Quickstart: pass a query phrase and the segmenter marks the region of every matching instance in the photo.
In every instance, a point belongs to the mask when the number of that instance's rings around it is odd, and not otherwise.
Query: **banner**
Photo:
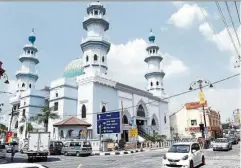
[[[129,131],[129,137],[132,138],[138,137],[138,132],[137,128],[131,128]]]
[[[205,102],[205,97],[203,92],[200,91],[199,94],[200,103],[201,105],[205,104],[206,100]]]
[[[200,102],[194,102],[186,103],[185,105],[187,110],[196,109],[203,107],[201,106],[207,107],[207,101],[205,101],[205,104],[200,104]]]
[[[13,132],[9,131],[8,131],[6,135],[5,142],[9,143],[10,141],[11,143],[11,138],[13,134]]]

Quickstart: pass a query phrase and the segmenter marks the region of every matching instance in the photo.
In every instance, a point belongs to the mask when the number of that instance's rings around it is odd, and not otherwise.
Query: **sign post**
[[[108,113],[98,114],[97,117],[97,134],[105,134],[120,133],[120,113],[118,112],[111,112],[113,113]]]

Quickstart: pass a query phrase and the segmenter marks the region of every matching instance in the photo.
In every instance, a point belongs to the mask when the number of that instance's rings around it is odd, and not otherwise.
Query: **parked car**
[[[62,147],[62,152],[65,156],[70,155],[74,155],[78,156],[83,155],[91,155],[92,151],[92,147],[90,142],[89,141],[85,141],[77,140],[79,141],[74,141],[66,142],[63,148]]]
[[[10,163],[6,164],[1,164],[1,168],[50,168],[44,165],[32,163]]]
[[[237,136],[233,135],[231,137],[230,135],[228,139],[233,143],[231,144],[238,144],[238,140]]]
[[[227,151],[232,149],[232,144],[229,140],[228,138],[217,138],[213,144],[213,151],[220,150],[226,150]]]
[[[50,141],[49,151],[50,155],[53,154],[61,154],[62,149],[64,145],[62,141]]]
[[[9,153],[11,152],[11,148],[14,144],[15,150],[15,152],[18,152],[19,151],[19,147],[17,142],[13,141],[14,142],[6,143],[5,142],[5,146],[8,154]]]
[[[166,154],[164,155],[163,160],[163,166],[164,168],[173,167],[182,167],[193,168],[199,165],[205,165],[205,158],[203,153],[200,149],[200,147],[198,143],[196,142],[181,142],[173,144]]]
[[[7,153],[5,145],[1,144],[0,145],[0,158],[5,158],[6,157],[6,153]]]

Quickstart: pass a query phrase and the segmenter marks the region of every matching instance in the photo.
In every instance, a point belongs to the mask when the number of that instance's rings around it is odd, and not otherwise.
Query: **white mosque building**
[[[25,45],[19,59],[22,64],[20,70],[16,72],[17,87],[15,96],[10,99],[10,103],[13,107],[14,113],[13,119],[11,125],[11,131],[15,132],[18,138],[25,139],[25,126],[23,130],[18,129],[28,122],[20,122],[25,115],[27,119],[41,112],[41,108],[44,106],[54,107],[54,112],[58,113],[60,119],[54,120],[50,120],[48,126],[48,131],[51,132],[51,139],[82,138],[81,132],[85,132],[88,139],[100,139],[100,135],[97,132],[97,114],[107,113],[114,110],[120,112],[120,132],[112,134],[104,134],[103,137],[122,138],[129,142],[128,132],[131,128],[130,121],[134,121],[134,125],[138,126],[139,137],[156,132],[161,135],[170,136],[168,100],[162,100],[165,96],[163,83],[163,79],[165,75],[160,65],[163,58],[159,53],[159,47],[155,43],[155,36],[151,33],[149,37],[149,46],[145,49],[147,50],[145,61],[148,66],[148,72],[144,74],[147,81],[147,90],[141,90],[113,80],[108,75],[108,53],[112,44],[105,37],[105,33],[109,28],[109,22],[105,19],[106,9],[99,2],[95,2],[88,5],[87,10],[87,17],[84,18],[83,27],[87,32],[87,36],[80,45],[83,52],[83,56],[70,62],[65,68],[63,77],[52,81],[49,87],[39,90],[35,88],[38,77],[36,66],[39,62],[38,57],[38,50],[35,44],[36,37],[33,30],[29,37],[29,44]]]

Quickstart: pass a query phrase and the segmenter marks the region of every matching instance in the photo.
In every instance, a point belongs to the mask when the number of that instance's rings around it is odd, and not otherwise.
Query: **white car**
[[[7,153],[5,145],[1,144],[0,145],[0,158],[5,158],[6,157],[6,153]]]
[[[200,149],[200,147],[198,143],[196,142],[181,142],[173,144],[166,154],[164,155],[163,160],[163,166],[164,168],[173,167],[192,168],[193,168],[199,165],[205,165],[205,158],[203,153]]]
[[[225,151],[232,150],[232,142],[231,140],[230,142],[228,138],[217,138],[213,144],[213,151],[222,150],[227,150]]]
[[[2,163],[1,168],[48,168],[48,167],[43,165],[32,163],[12,163],[8,164],[3,164]]]

